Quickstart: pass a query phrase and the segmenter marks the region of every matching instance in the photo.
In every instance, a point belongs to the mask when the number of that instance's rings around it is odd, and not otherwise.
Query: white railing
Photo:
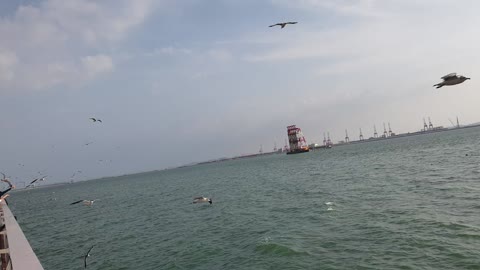
[[[44,270],[40,262],[36,256],[24,234],[11,211],[3,200],[0,204],[0,252],[1,270]]]

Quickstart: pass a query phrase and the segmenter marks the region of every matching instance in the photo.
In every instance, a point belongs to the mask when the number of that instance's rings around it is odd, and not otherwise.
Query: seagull
[[[2,179],[0,181],[5,182],[9,185],[9,188],[15,188],[15,187],[11,182],[11,181],[6,178]]]
[[[460,76],[455,73],[451,73],[449,74],[444,76],[440,79],[443,79],[443,82],[439,83],[434,85],[437,89],[442,87],[443,86],[447,86],[454,85],[462,83],[467,80],[470,80],[470,78],[465,77],[460,75]]]
[[[80,201],[76,201],[70,204],[71,205],[77,204],[80,203],[84,202],[83,203],[84,205],[91,206],[93,205],[94,201],[97,201],[95,200],[78,200]]]
[[[44,181],[46,178],[46,176],[45,176],[41,178],[37,178],[35,179],[26,186],[25,188],[27,188],[31,186],[35,183],[37,182]]]
[[[102,120],[100,119],[92,118],[88,118],[94,122],[98,122],[97,121],[101,123],[102,123]]]
[[[38,178],[35,179],[28,184],[25,188],[29,188],[31,186],[40,179]]]
[[[4,173],[0,173],[2,174],[4,178],[0,180],[0,181],[5,182],[10,186],[5,190],[1,191],[0,192],[0,202],[3,198],[4,199],[10,195],[8,194],[7,194],[10,190],[15,189],[15,187],[7,178]]]
[[[209,202],[211,204],[212,204],[212,200],[211,198],[201,197],[197,197],[195,198],[194,198],[193,202],[194,204],[198,203]]]
[[[87,259],[90,255],[90,253],[94,246],[92,246],[88,251],[86,255],[84,257],[84,269],[88,268],[87,267]]]
[[[94,142],[89,142],[84,144],[86,145],[84,146],[87,146],[93,143]]]
[[[284,22],[282,23],[277,23],[269,26],[269,27],[273,27],[278,25],[281,26],[282,30],[287,24],[297,24],[297,22]]]

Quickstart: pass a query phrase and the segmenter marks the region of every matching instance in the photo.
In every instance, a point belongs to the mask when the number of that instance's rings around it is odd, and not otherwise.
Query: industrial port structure
[[[398,138],[428,134],[447,131],[477,127],[480,127],[480,123],[465,125],[461,126],[457,117],[456,125],[452,123],[452,127],[446,128],[442,126],[435,127],[428,116],[428,122],[423,119],[423,127],[421,130],[414,132],[410,132],[398,134],[392,131],[390,123],[384,124],[383,123],[384,129],[380,137],[374,124],[373,129],[374,132],[372,137],[367,138],[360,127],[358,140],[354,140],[350,137],[347,128],[345,131],[345,140],[338,141],[337,143],[333,143],[329,132],[323,132],[323,144],[310,143],[307,148],[310,150],[322,149],[354,144],[380,141]],[[276,154],[288,153],[289,149],[289,144],[286,138],[284,148],[277,148],[274,142],[274,151],[264,151],[262,144],[259,153],[242,155],[233,157],[216,159],[203,162],[195,163],[184,166],[179,166],[182,167],[219,162],[224,161],[240,159],[260,156],[264,156]],[[307,143],[302,133],[302,142]],[[288,127],[287,129],[287,136],[288,134]]]
[[[310,147],[314,149],[321,148],[331,148],[332,146],[336,146],[359,143],[370,142],[382,140],[387,139],[391,139],[404,137],[420,135],[433,133],[467,128],[471,128],[480,126],[480,124],[473,124],[461,126],[457,117],[456,125],[450,120],[453,126],[449,128],[444,127],[440,126],[435,127],[431,120],[428,116],[428,124],[424,117],[423,122],[423,127],[421,130],[414,132],[410,132],[398,134],[392,131],[390,123],[388,123],[388,131],[387,126],[383,122],[384,131],[383,129],[383,134],[379,136],[375,124],[373,127],[373,136],[367,139],[366,140],[360,127],[359,131],[359,135],[358,140],[351,140],[348,134],[348,130],[345,130],[345,140],[342,140],[334,144],[331,141],[329,135],[327,140],[325,138],[325,132],[324,135],[323,145],[319,146],[311,143]]]

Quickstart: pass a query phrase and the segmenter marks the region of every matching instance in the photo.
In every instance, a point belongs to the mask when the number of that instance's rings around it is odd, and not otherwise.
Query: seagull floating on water
[[[273,27],[278,25],[279,27],[280,25],[282,30],[287,24],[297,24],[297,22],[284,22],[282,23],[277,23],[269,26],[269,27]]]
[[[102,123],[102,120],[100,119],[95,118],[91,117],[93,118],[88,118],[94,122],[98,122],[97,121],[101,123]]]
[[[94,246],[92,246],[88,251],[86,255],[84,257],[84,269],[88,268],[87,267],[87,259],[90,255],[90,253]]]
[[[201,197],[197,197],[195,198],[194,198],[193,202],[194,204],[199,203],[207,202],[211,204],[212,204],[212,200],[211,198]]]
[[[434,85],[437,89],[442,87],[443,86],[449,86],[458,84],[462,83],[467,80],[470,80],[470,78],[465,77],[460,75],[460,76],[455,73],[451,73],[449,74],[444,76],[440,79],[443,79],[443,82],[439,83]]]
[[[72,205],[80,203],[84,202],[82,203],[87,206],[92,206],[95,200],[80,200],[78,201],[73,202],[69,205]]]

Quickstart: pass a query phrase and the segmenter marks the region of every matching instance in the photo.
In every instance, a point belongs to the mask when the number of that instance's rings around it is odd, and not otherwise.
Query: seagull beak
[[[470,78],[465,78],[468,80],[470,80]]]

